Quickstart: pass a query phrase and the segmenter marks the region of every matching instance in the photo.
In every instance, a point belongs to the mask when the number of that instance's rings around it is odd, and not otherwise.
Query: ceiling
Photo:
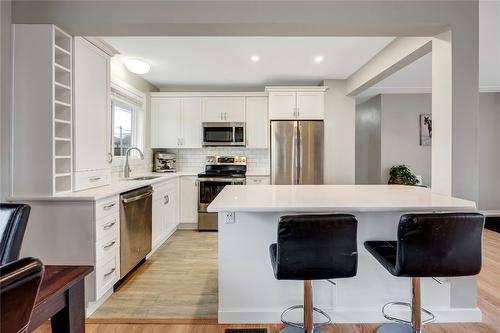
[[[159,88],[199,86],[231,86],[250,87],[286,84],[317,84],[324,79],[344,79],[348,77],[393,40],[393,37],[102,37],[102,39],[120,52],[122,56],[142,58],[151,64],[151,71],[142,77]],[[259,56],[259,61],[253,62],[250,58],[255,55]],[[317,63],[314,59],[319,56],[323,57],[324,61]]]

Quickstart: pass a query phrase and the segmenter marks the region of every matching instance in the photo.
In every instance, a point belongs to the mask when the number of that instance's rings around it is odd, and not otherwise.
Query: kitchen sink
[[[126,180],[149,180],[158,178],[161,176],[145,176],[141,177],[137,177],[123,179]]]

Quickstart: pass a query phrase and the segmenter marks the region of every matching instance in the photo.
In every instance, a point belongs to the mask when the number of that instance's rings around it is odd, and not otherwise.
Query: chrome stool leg
[[[394,323],[383,324],[377,331],[377,333],[428,333],[421,327],[425,324],[434,321],[435,317],[431,312],[421,307],[420,278],[413,277],[412,280],[412,304],[403,302],[391,302],[384,305],[382,309],[382,313],[386,319],[396,322]],[[386,309],[394,305],[399,305],[409,307],[411,310],[411,322],[400,318],[390,316],[386,314]],[[428,319],[422,321],[422,312],[428,315]]]
[[[286,333],[326,333],[326,332],[318,328],[331,322],[331,317],[325,312],[320,309],[313,306],[312,288],[312,284],[310,280],[304,280],[304,305],[295,305],[288,308],[283,311],[281,315],[281,321],[287,326],[279,332]],[[304,321],[300,323],[288,321],[284,318],[287,313],[296,309],[304,309]],[[313,312],[318,313],[325,317],[326,321],[320,323],[314,324],[313,321]]]

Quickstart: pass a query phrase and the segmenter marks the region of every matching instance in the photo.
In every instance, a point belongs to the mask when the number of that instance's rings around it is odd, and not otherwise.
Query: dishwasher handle
[[[153,191],[154,190],[148,190],[148,191],[144,193],[134,197],[130,198],[126,198],[122,199],[123,204],[127,204],[133,202],[146,198],[152,195]]]

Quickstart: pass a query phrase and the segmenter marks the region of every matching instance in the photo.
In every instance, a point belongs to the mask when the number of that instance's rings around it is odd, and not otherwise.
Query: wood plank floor
[[[458,323],[448,324],[431,324],[424,326],[429,333],[500,333],[500,234],[485,229],[484,240],[483,270],[478,277],[478,305],[483,313],[483,323],[462,324]],[[86,325],[86,333],[198,333],[224,333],[226,328],[267,328],[269,333],[276,333],[284,326],[280,325],[219,325],[216,320],[163,319],[147,319],[143,318],[129,319],[114,318],[116,319],[89,319]],[[374,333],[380,324],[336,324],[324,327],[325,331],[332,333]],[[50,325],[44,325],[34,332],[37,333],[50,333]]]
[[[120,287],[91,317],[92,319],[99,318],[132,318],[193,319],[216,319],[218,310],[217,241],[217,232],[178,231],[123,283]]]

